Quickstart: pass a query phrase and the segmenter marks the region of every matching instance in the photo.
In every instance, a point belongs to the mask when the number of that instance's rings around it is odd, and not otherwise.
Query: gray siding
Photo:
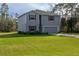
[[[58,16],[54,16],[54,20],[52,21],[48,20],[48,16],[46,15],[42,15],[42,26],[43,28],[42,32],[46,32],[48,30],[49,31],[50,30],[52,33],[59,32],[60,24],[60,17]],[[56,30],[53,30],[52,28],[56,28]],[[51,27],[51,30],[50,29]],[[47,29],[47,30],[46,31],[46,29]],[[48,28],[49,28],[49,29],[48,29]]]
[[[23,16],[18,19],[18,31],[21,31],[26,32],[26,15]]]
[[[60,21],[58,16],[54,16],[54,20],[52,21],[48,20],[48,16],[43,15],[42,18],[42,25],[45,26],[58,26],[60,22],[58,21]]]
[[[32,13],[27,14],[27,29],[29,32],[29,26],[36,26],[36,31],[39,31],[39,15],[34,13],[35,12],[30,12]],[[29,20],[29,15],[36,15],[36,20]]]

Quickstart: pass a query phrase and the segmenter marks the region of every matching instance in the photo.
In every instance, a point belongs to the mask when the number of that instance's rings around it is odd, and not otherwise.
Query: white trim
[[[53,25],[55,26],[41,26],[44,27],[58,27],[58,25]]]

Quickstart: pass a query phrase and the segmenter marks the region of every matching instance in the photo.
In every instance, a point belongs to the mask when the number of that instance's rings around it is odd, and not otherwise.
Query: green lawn
[[[11,56],[11,55],[14,56],[12,55],[18,56],[16,55],[23,56],[21,55],[30,56],[70,56],[74,55],[79,56],[79,38],[64,37],[62,36],[55,36],[51,35],[53,36],[45,35],[30,35],[18,34],[13,32],[11,33],[0,33],[0,55],[3,56],[1,55],[8,56],[6,55]]]

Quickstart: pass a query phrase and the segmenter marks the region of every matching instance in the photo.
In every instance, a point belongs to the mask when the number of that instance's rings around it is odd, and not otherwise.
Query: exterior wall
[[[52,21],[48,20],[48,16],[43,15],[42,18],[42,25],[45,26],[50,26],[50,27],[54,26],[58,26],[60,23],[60,17],[58,16],[54,16],[54,20]]]
[[[60,30],[61,18],[60,16],[55,16],[56,21],[57,25],[57,32],[61,31]]]
[[[57,32],[55,33],[59,32],[60,24],[60,17],[58,16],[54,16],[54,20],[52,21],[48,20],[48,16],[44,15],[42,17],[42,32],[46,32],[48,30],[48,32],[53,32],[51,33],[55,32],[53,33]],[[51,27],[52,30],[50,30]],[[56,28],[56,30],[53,29]],[[49,28],[50,29],[48,29],[48,28]]]
[[[29,32],[29,26],[36,26],[36,31],[39,31],[39,14],[37,14],[33,12],[30,12],[22,16],[18,19],[18,31],[27,32]],[[60,27],[60,17],[58,16],[54,16],[54,20],[52,21],[48,20],[48,16],[47,15],[43,15],[41,16],[42,28],[42,32],[47,33],[45,32],[52,33],[56,33],[60,31],[59,29]],[[36,20],[29,20],[29,15],[36,15]]]
[[[26,15],[21,16],[18,20],[18,31],[26,32],[27,31],[26,26]]]
[[[39,31],[39,15],[34,13],[35,12],[31,12],[27,14],[27,29],[29,32],[29,26],[36,26],[36,31]],[[36,15],[36,19],[34,20],[29,20],[29,15]]]

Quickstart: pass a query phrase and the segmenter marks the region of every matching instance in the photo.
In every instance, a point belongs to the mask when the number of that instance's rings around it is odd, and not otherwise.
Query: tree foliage
[[[75,26],[77,22],[77,18],[76,17],[72,17],[68,20],[67,21],[67,32],[74,32],[74,26]]]
[[[67,19],[63,18],[61,20],[61,26],[60,27],[61,31],[64,31],[64,29],[66,25],[66,20]]]
[[[10,17],[8,13],[8,9],[9,9],[7,4],[5,3],[4,2],[1,6],[1,10],[0,21],[0,31],[5,32],[9,32],[14,30],[12,29],[16,29],[16,25],[12,18]]]
[[[76,25],[79,18],[79,16],[78,18],[79,15],[77,17],[76,15],[79,14],[78,12],[76,10],[78,9],[79,10],[78,6],[79,8],[78,3],[59,3],[55,5],[53,9],[52,7],[53,13],[57,13],[58,14],[62,16],[61,21],[61,31],[65,29],[67,29],[67,32],[74,32],[75,30],[75,25]],[[77,25],[76,29],[78,27]],[[61,14],[62,14],[63,15],[61,15]],[[63,19],[63,17],[64,17],[64,18]],[[66,32],[66,31],[65,30],[65,32]]]
[[[55,13],[62,14],[62,16],[65,15],[66,16],[70,14],[72,15],[73,13],[75,15],[76,10],[75,12],[76,6],[79,4],[77,3],[59,3],[55,5],[54,8],[51,7],[54,14]],[[53,5],[49,5],[51,6]]]
[[[8,32],[12,31],[13,25],[13,24],[12,20],[6,19],[8,20],[0,20],[0,31],[4,32]]]

